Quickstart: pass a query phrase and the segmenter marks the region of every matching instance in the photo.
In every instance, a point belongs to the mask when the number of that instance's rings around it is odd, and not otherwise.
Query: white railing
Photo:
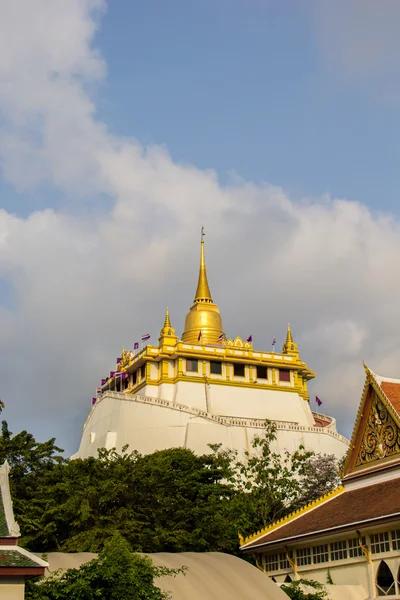
[[[266,419],[233,417],[227,416],[220,416],[198,409],[185,405],[169,401],[164,399],[136,394],[126,394],[119,392],[105,391],[98,400],[97,404],[107,397],[127,401],[166,407],[170,409],[200,417],[207,420],[227,426],[235,426],[264,429]],[[296,422],[288,421],[274,421],[277,430],[283,430],[300,432],[319,433],[327,434],[336,439],[340,440],[348,445],[349,443],[345,437],[339,434],[331,428],[331,424],[325,427],[307,426],[300,425]],[[333,418],[313,413],[314,415],[327,420],[331,420]],[[96,405],[92,409],[84,425],[85,428]]]

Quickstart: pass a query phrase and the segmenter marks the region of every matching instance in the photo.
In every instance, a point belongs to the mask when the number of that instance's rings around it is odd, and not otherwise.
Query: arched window
[[[392,573],[390,569],[385,561],[381,561],[377,574],[376,584],[377,592],[377,596],[389,596],[395,594],[395,582]]]
[[[292,582],[292,579],[289,574],[287,574],[284,581],[285,583],[289,583]]]

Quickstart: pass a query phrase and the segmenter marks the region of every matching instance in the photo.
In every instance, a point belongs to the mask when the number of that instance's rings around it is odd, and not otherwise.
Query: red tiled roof
[[[319,532],[327,529],[345,527],[354,523],[371,520],[400,512],[400,477],[385,482],[344,492],[332,498],[283,525],[248,543],[243,545],[242,549],[246,551],[269,542],[284,541],[285,539]]]
[[[396,412],[400,415],[400,383],[396,383],[392,382],[383,381],[379,384],[384,393],[391,403]]]

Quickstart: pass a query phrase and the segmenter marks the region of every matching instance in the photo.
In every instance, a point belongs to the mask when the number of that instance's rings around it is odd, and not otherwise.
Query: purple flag
[[[110,378],[113,378],[115,376],[115,372],[114,371],[110,371]]]
[[[272,346],[275,346],[276,344],[276,339],[277,338],[273,337],[272,342]]]
[[[92,398],[92,407],[96,402],[97,398]]]
[[[103,386],[107,383],[107,379],[109,378],[104,378],[106,379],[101,379],[101,386]]]
[[[318,396],[316,396],[316,402],[319,407],[322,405],[322,401],[320,400]]]
[[[139,343],[137,342],[135,342],[133,348],[134,346],[134,350],[135,350],[139,348]]]
[[[252,342],[252,335],[250,335],[247,339],[246,341],[248,342]]]
[[[116,363],[117,365],[122,361],[122,357],[120,357],[118,358],[117,359]]]

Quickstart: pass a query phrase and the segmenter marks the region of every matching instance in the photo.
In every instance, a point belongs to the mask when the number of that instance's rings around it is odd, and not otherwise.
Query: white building
[[[175,333],[167,310],[157,346],[148,345],[136,353],[123,350],[115,371],[103,383],[102,392],[93,407],[85,423],[79,450],[73,457],[96,456],[99,448],[116,448],[119,453],[125,445],[144,454],[172,447],[187,447],[198,453],[209,452],[208,443],[218,443],[241,452],[250,448],[253,436],[263,430],[266,418],[277,423],[277,449],[294,451],[301,445],[316,452],[342,456],[348,448],[348,441],[337,433],[334,418],[314,413],[310,409],[307,382],[315,376],[301,359],[289,325],[282,353],[253,349],[251,338],[245,341],[238,337],[226,339],[218,306],[213,302],[207,279],[204,255],[204,241],[202,235],[200,269],[194,304],[186,317],[184,330],[180,339]]]
[[[347,458],[341,487],[322,498],[263,530],[242,540],[241,550],[245,553],[255,555],[266,573],[278,583],[296,579],[313,579],[325,584],[329,578],[334,584],[328,593],[337,593],[337,597],[364,600],[380,597],[400,598],[400,380],[379,377],[366,367],[366,380]]]

